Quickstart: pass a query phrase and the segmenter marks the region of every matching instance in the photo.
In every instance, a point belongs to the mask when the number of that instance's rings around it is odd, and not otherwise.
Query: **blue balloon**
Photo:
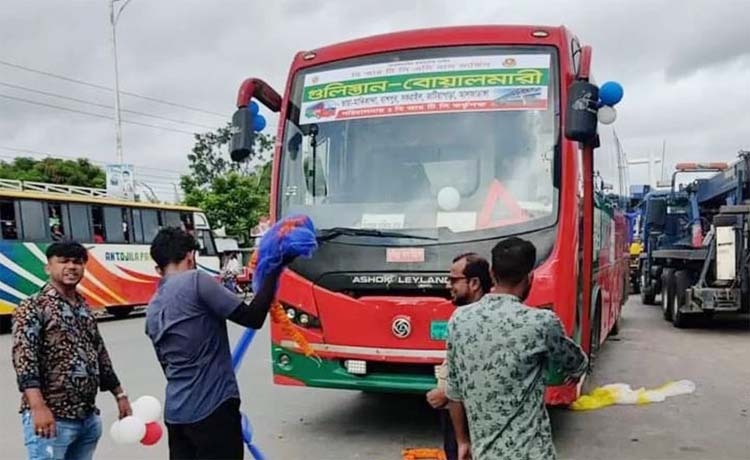
[[[258,132],[262,131],[265,127],[266,125],[266,121],[264,117],[259,114],[253,117],[253,127],[254,131]]]
[[[599,91],[599,96],[601,101],[603,105],[613,106],[620,102],[623,96],[624,92],[623,88],[619,83],[612,81],[603,84]]]
[[[251,101],[249,104],[248,109],[253,116],[257,115],[259,112],[259,108],[258,104],[254,101]]]

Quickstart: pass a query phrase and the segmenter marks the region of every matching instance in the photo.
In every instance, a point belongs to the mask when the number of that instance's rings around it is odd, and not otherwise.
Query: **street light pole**
[[[118,164],[123,164],[122,136],[121,121],[120,99],[119,86],[119,78],[117,52],[116,35],[116,25],[120,15],[124,9],[131,0],[126,0],[115,14],[115,2],[121,0],[110,0],[110,20],[112,28],[112,35],[115,82],[115,118],[116,140],[116,152]]]

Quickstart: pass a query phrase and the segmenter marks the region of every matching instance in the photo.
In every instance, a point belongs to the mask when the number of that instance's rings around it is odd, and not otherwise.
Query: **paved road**
[[[619,337],[606,343],[586,388],[605,383],[623,382],[651,388],[673,379],[690,379],[696,382],[698,391],[694,395],[674,397],[663,403],[640,407],[619,406],[586,413],[554,410],[552,416],[560,458],[582,459],[750,459],[750,331],[744,322],[725,322],[698,329],[676,330],[661,319],[658,307],[642,306],[633,298],[626,308]],[[355,392],[279,387],[271,385],[267,332],[258,336],[239,375],[245,408],[255,425],[257,442],[270,459],[399,459],[403,447],[437,447],[440,443],[436,416],[420,398],[368,395]],[[131,395],[152,394],[162,398],[164,379],[143,333],[143,321],[141,317],[101,323],[101,329],[122,379]],[[16,411],[17,397],[9,358],[10,338],[4,334],[0,341],[0,385],[4,390],[0,396],[0,444],[3,448],[2,458],[15,459],[25,457]],[[105,431],[96,458],[116,459],[167,458],[166,441],[152,448],[113,445]],[[106,430],[114,419],[114,405],[108,395],[101,395],[100,402]],[[231,328],[231,334],[234,339],[239,335],[239,328]]]

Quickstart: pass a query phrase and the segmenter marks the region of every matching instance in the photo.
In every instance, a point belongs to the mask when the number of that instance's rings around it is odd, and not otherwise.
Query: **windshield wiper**
[[[334,227],[328,229],[320,230],[317,237],[318,241],[328,241],[343,235],[350,236],[360,236],[382,238],[393,238],[414,239],[434,241],[437,241],[437,238],[418,235],[414,235],[396,232],[383,231],[374,229],[365,229],[346,227]]]

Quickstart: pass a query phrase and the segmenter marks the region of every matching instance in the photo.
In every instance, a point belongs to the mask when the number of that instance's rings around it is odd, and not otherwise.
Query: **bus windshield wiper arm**
[[[334,227],[329,229],[320,230],[317,237],[318,241],[328,241],[343,235],[350,236],[360,236],[382,238],[392,238],[415,239],[434,241],[438,238],[416,235],[412,235],[403,233],[384,231],[373,229],[365,229],[345,227]]]

